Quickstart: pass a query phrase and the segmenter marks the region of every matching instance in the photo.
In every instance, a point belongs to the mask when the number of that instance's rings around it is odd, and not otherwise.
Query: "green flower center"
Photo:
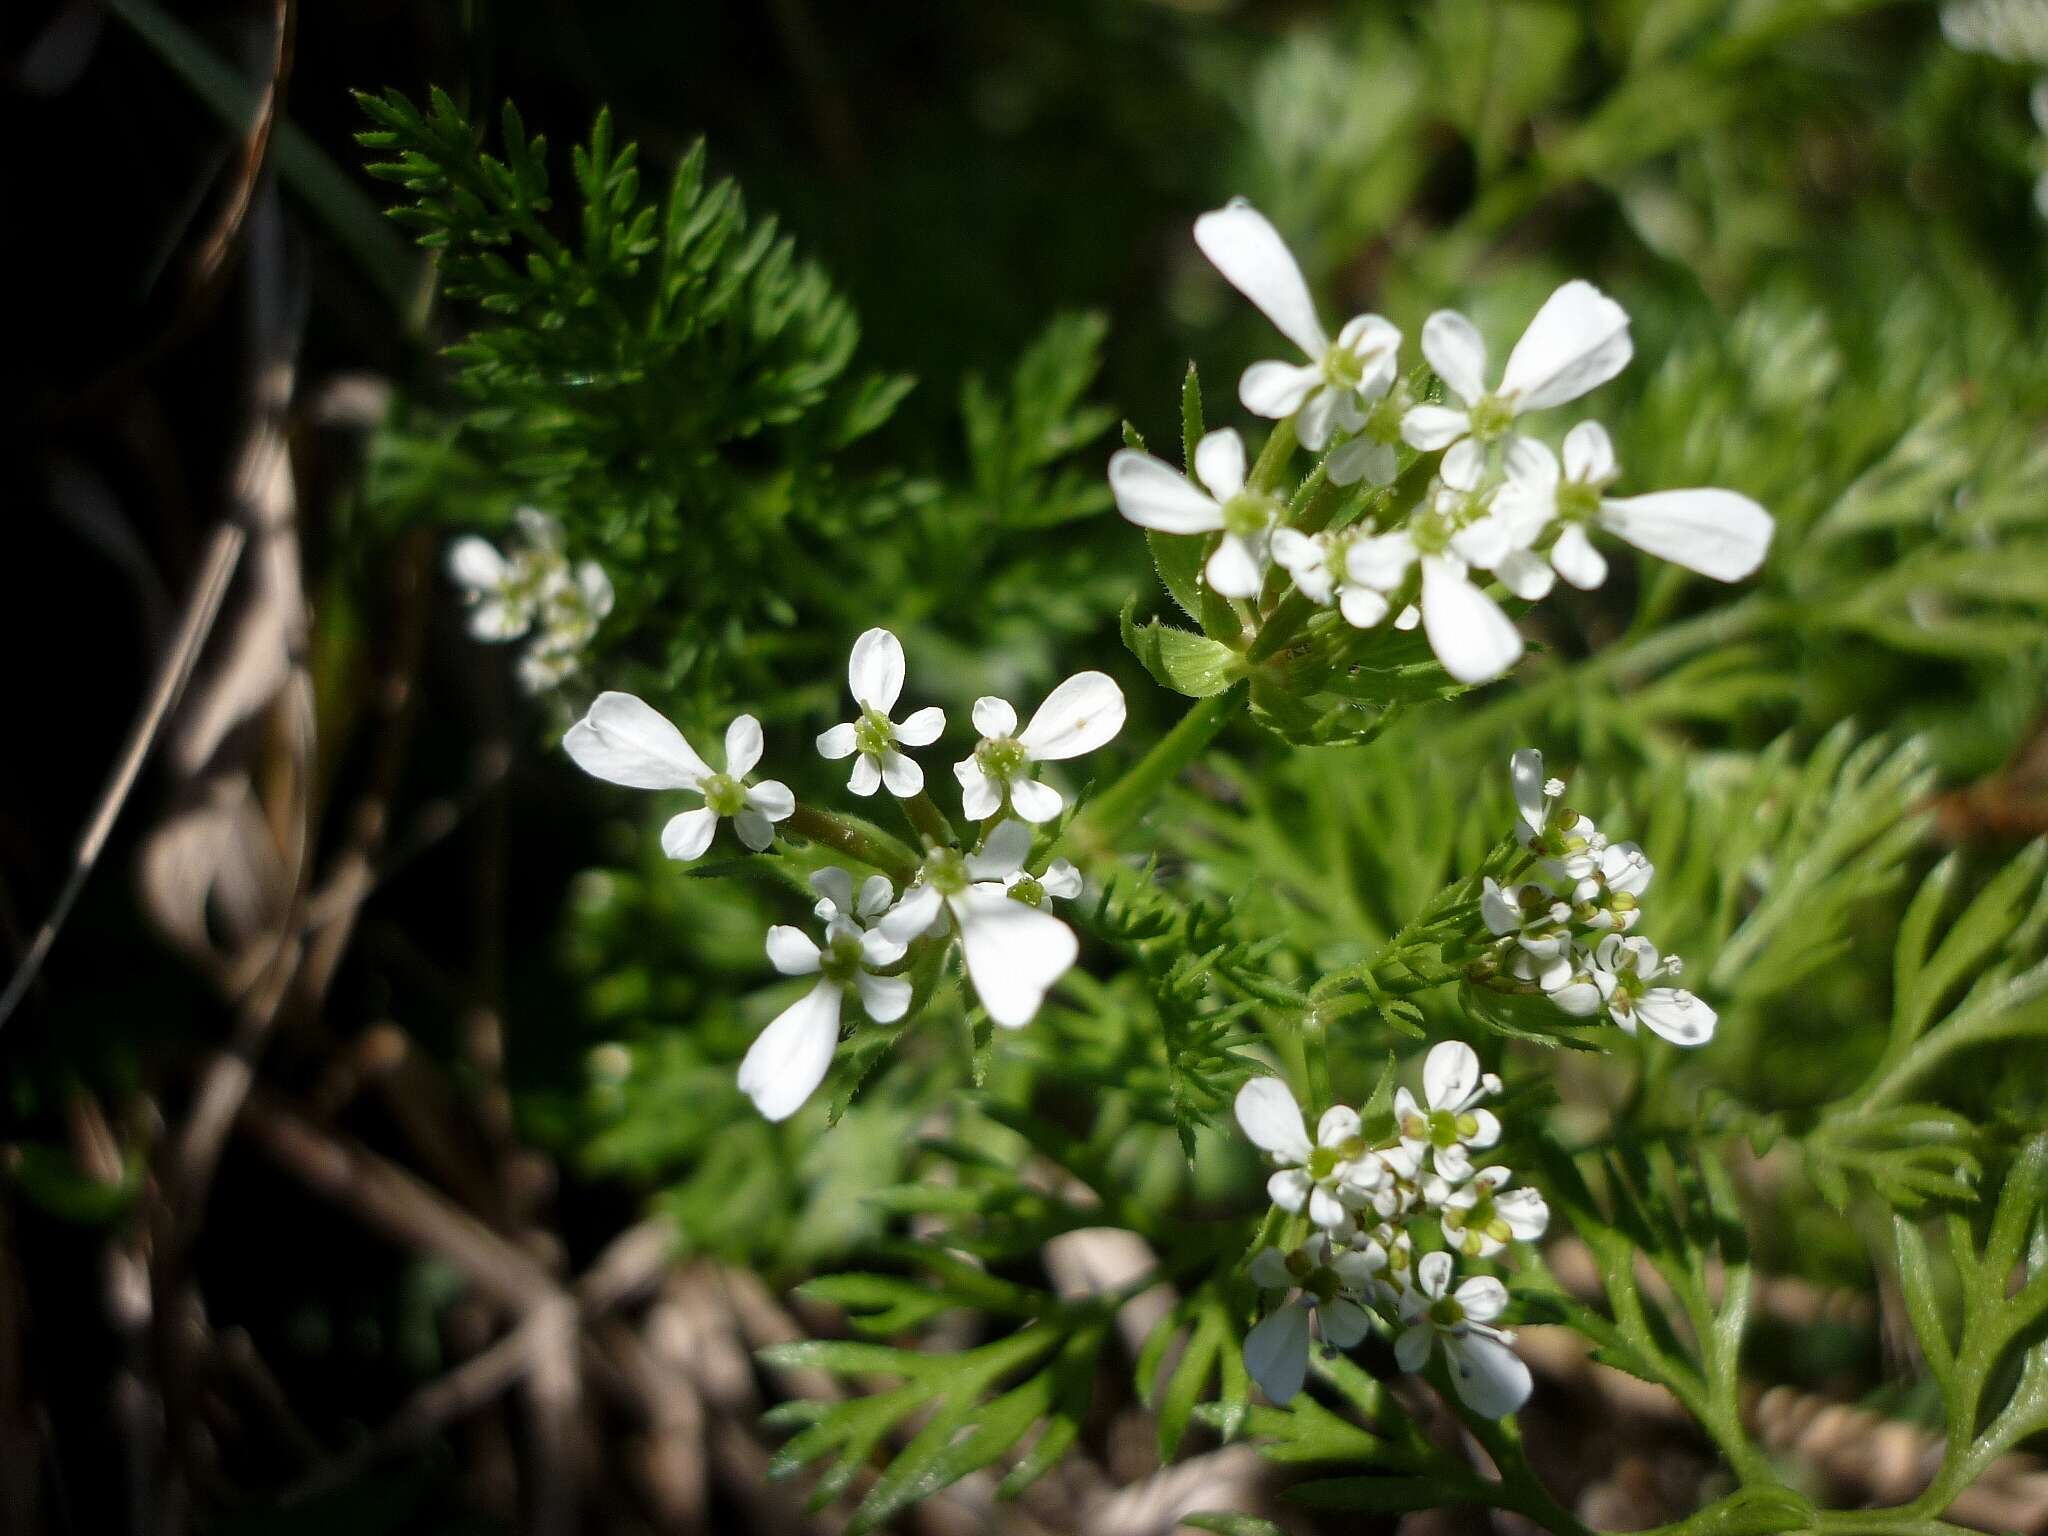
[[[1466,1315],[1463,1307],[1454,1297],[1444,1297],[1432,1303],[1429,1310],[1429,1317],[1435,1327],[1446,1330],[1454,1329],[1463,1323]]]
[[[700,787],[706,806],[719,816],[730,818],[746,807],[745,789],[740,781],[727,774],[717,773],[704,780]]]
[[[1265,532],[1280,512],[1278,503],[1270,497],[1251,491],[1244,491],[1228,499],[1222,506],[1223,527],[1226,532],[1240,538],[1253,538]]]
[[[1489,441],[1500,436],[1510,428],[1515,418],[1512,403],[1495,395],[1488,395],[1470,407],[1468,414],[1470,434],[1481,441]]]
[[[852,984],[861,968],[862,955],[860,941],[854,937],[843,934],[830,939],[821,952],[821,971],[824,976],[843,985]]]
[[[1317,1145],[1312,1151],[1307,1166],[1312,1178],[1318,1181],[1326,1179],[1333,1173],[1341,1160],[1337,1149]]]
[[[1397,446],[1401,443],[1401,420],[1411,403],[1405,388],[1397,388],[1376,403],[1368,415],[1361,433],[1382,445]]]
[[[984,772],[992,778],[1005,782],[1020,775],[1030,762],[1025,748],[1013,737],[984,739],[975,749],[975,757]]]
[[[1042,907],[1046,905],[1047,897],[1044,888],[1037,879],[1027,876],[1010,886],[1007,894],[1012,899],[1033,907]]]
[[[864,708],[855,724],[855,738],[857,751],[879,759],[893,749],[895,738],[894,726],[882,712],[871,708]]]
[[[1326,352],[1323,362],[1323,376],[1329,384],[1341,390],[1355,390],[1363,378],[1365,359],[1347,347],[1333,346]]]
[[[1597,486],[1567,479],[1558,485],[1555,501],[1558,516],[1562,521],[1583,523],[1593,521],[1600,510],[1601,494]]]
[[[933,850],[926,860],[923,878],[944,896],[957,895],[966,890],[970,882],[964,858],[958,851],[947,848]]]
[[[1476,1134],[1479,1128],[1477,1118],[1469,1113],[1459,1114],[1438,1108],[1430,1113],[1427,1124],[1427,1139],[1437,1148],[1447,1148]]]

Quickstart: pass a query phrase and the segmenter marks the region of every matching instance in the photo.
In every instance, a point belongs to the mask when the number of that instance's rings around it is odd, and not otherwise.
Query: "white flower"
[[[1628,316],[1620,306],[1589,283],[1576,279],[1559,287],[1545,302],[1511,352],[1497,390],[1486,389],[1487,347],[1473,323],[1456,311],[1438,310],[1424,323],[1421,344],[1426,359],[1461,406],[1417,405],[1404,416],[1403,435],[1419,451],[1447,450],[1441,471],[1448,481],[1464,481],[1475,473],[1490,443],[1511,435],[1519,416],[1575,399],[1616,376],[1633,355]]]
[[[918,710],[898,724],[889,716],[901,693],[905,676],[905,656],[900,642],[894,634],[880,627],[867,630],[857,639],[851,653],[848,674],[850,691],[861,712],[855,720],[834,726],[816,738],[817,750],[830,761],[860,753],[848,785],[855,795],[871,796],[881,784],[900,799],[920,794],[924,784],[923,770],[900,750],[899,746],[924,747],[937,740],[945,725],[944,711],[935,706]]]
[[[1654,867],[1639,846],[1631,841],[1607,845],[1600,851],[1598,867],[1580,879],[1572,892],[1576,920],[1592,930],[1628,932],[1640,917],[1639,901],[1654,876]]]
[[[1430,1204],[1441,1210],[1440,1225],[1447,1245],[1469,1258],[1487,1258],[1503,1250],[1510,1240],[1534,1240],[1546,1230],[1549,1218],[1548,1204],[1537,1190],[1525,1187],[1511,1188],[1513,1173],[1504,1166],[1490,1166],[1479,1171],[1469,1182],[1453,1189],[1448,1183],[1434,1182],[1425,1194]]]
[[[1268,1194],[1275,1205],[1292,1214],[1307,1210],[1312,1223],[1329,1230],[1346,1231],[1353,1225],[1352,1210],[1366,1207],[1390,1176],[1387,1165],[1366,1146],[1357,1112],[1339,1104],[1322,1115],[1314,1144],[1309,1140],[1302,1112],[1288,1088],[1275,1077],[1254,1077],[1242,1085],[1235,1101],[1235,1115],[1246,1136],[1279,1166],[1267,1183]]]
[[[1502,1084],[1497,1075],[1482,1072],[1476,1052],[1463,1042],[1449,1041],[1436,1044],[1425,1059],[1423,1071],[1426,1110],[1404,1086],[1396,1091],[1394,1102],[1395,1127],[1404,1148],[1418,1161],[1426,1152],[1438,1177],[1456,1183],[1470,1175],[1472,1167],[1468,1149],[1492,1147],[1501,1137],[1501,1123],[1493,1113],[1479,1106],[1482,1099],[1500,1093]]]
[[[1345,570],[1352,581],[1387,595],[1403,590],[1416,563],[1421,565],[1419,616],[1432,648],[1447,672],[1461,683],[1476,684],[1500,676],[1517,662],[1524,648],[1520,634],[1501,608],[1469,578],[1470,567],[1501,563],[1514,547],[1514,529],[1465,489],[1447,483],[1412,514],[1406,526],[1349,542]],[[1396,626],[1411,628],[1404,614]]]
[[[1508,460],[1508,482],[1501,494],[1503,503],[1541,527],[1558,520],[1563,524],[1550,551],[1550,564],[1567,582],[1582,589],[1598,588],[1607,576],[1607,563],[1587,534],[1596,525],[1642,550],[1711,578],[1730,582],[1746,578],[1761,565],[1774,533],[1774,519],[1758,503],[1735,492],[1712,488],[1680,489],[1622,499],[1605,495],[1620,472],[1608,434],[1597,422],[1575,425],[1562,442],[1563,467],[1545,444],[1522,438]],[[1549,586],[1545,579],[1540,588],[1520,594],[1539,598]]]
[[[1373,1277],[1366,1254],[1332,1250],[1328,1239],[1318,1234],[1291,1254],[1269,1246],[1253,1258],[1250,1275],[1263,1290],[1299,1289],[1298,1295],[1270,1313],[1246,1335],[1242,1354],[1248,1372],[1272,1402],[1283,1405],[1300,1392],[1305,1380],[1312,1327],[1328,1349],[1348,1349],[1364,1339],[1370,1328],[1370,1317],[1360,1302]]]
[[[986,695],[975,702],[972,718],[982,738],[971,756],[956,763],[954,771],[963,791],[963,812],[970,820],[984,820],[1001,810],[1006,797],[1018,816],[1031,823],[1044,823],[1059,815],[1064,803],[1059,791],[1031,777],[1033,763],[1071,759],[1096,749],[1115,737],[1125,720],[1126,705],[1117,683],[1101,671],[1086,671],[1066,679],[1045,700],[1020,734],[1015,709],[1002,699]]]
[[[1354,1240],[1370,1278],[1367,1294],[1380,1303],[1399,1308],[1414,1287],[1415,1267],[1412,1237],[1408,1231],[1385,1221]]]
[[[814,915],[822,921],[848,920],[869,928],[889,909],[895,898],[894,888],[886,875],[869,875],[856,891],[851,873],[839,866],[828,866],[813,873],[808,881],[819,897],[814,906]]]
[[[1424,1368],[1435,1343],[1441,1339],[1459,1397],[1477,1414],[1498,1419],[1516,1411],[1533,1391],[1532,1374],[1510,1347],[1515,1335],[1492,1325],[1507,1308],[1508,1295],[1504,1285],[1494,1277],[1469,1277],[1451,1293],[1454,1261],[1449,1253],[1426,1254],[1418,1263],[1416,1287],[1404,1301],[1402,1314],[1407,1326],[1395,1341],[1396,1358],[1403,1369],[1412,1373]]]
[[[1299,266],[1270,222],[1242,198],[1199,217],[1194,226],[1195,243],[1222,274],[1310,359],[1305,366],[1270,360],[1251,364],[1240,380],[1240,402],[1253,413],[1276,421],[1299,413],[1296,430],[1300,443],[1311,452],[1320,452],[1329,442],[1333,426],[1355,432],[1366,423],[1365,405],[1387,393],[1395,378],[1401,334],[1388,320],[1370,313],[1348,321],[1333,344],[1324,334]]]
[[[1317,606],[1328,606],[1334,599],[1347,622],[1358,628],[1372,628],[1386,617],[1390,607],[1384,594],[1350,579],[1345,562],[1349,539],[1326,533],[1310,535],[1286,527],[1275,531],[1271,546],[1274,559],[1288,571],[1297,588]]]
[[[1196,444],[1194,478],[1185,477],[1160,459],[1134,449],[1122,449],[1111,457],[1109,483],[1121,514],[1135,525],[1162,532],[1193,535],[1221,531],[1223,536],[1205,566],[1205,577],[1216,594],[1236,599],[1257,596],[1267,562],[1269,540],[1283,509],[1276,497],[1246,488],[1246,457],[1243,442],[1234,429],[1210,431]]]
[[[881,930],[904,943],[932,929],[946,911],[958,926],[966,972],[991,1020],[1006,1027],[1021,1027],[1035,1016],[1047,991],[1078,957],[1078,940],[1066,923],[1026,899],[1013,899],[1007,881],[1023,870],[1031,839],[1030,829],[1021,821],[1007,820],[991,831],[979,852],[965,856],[944,847],[929,854],[918,882],[880,923]]]
[[[1053,899],[1070,900],[1080,895],[1083,888],[1083,880],[1078,868],[1065,858],[1055,858],[1042,875],[1034,877],[1022,869],[1014,870],[1002,878],[1010,899],[1038,907],[1048,906]]]
[[[1940,27],[1947,41],[1958,50],[1988,53],[2010,63],[2039,65],[2048,64],[2048,5],[2039,0],[1953,0],[1940,11]]]
[[[1692,1047],[1709,1042],[1717,1024],[1717,1012],[1683,988],[1649,985],[1653,980],[1678,974],[1681,968],[1677,957],[1661,957],[1648,938],[1611,932],[1601,939],[1592,956],[1590,979],[1614,1024],[1633,1035],[1639,1022],[1675,1046]]]
[[[1566,787],[1561,780],[1544,778],[1542,753],[1534,749],[1519,749],[1511,755],[1510,771],[1518,818],[1514,831],[1519,845],[1538,856],[1545,871],[1554,879],[1577,882],[1603,869],[1608,845],[1591,819],[1560,805]]]
[[[614,588],[602,568],[592,561],[569,565],[559,524],[532,508],[521,508],[514,517],[522,542],[509,557],[483,538],[468,535],[449,547],[447,563],[451,577],[461,586],[471,611],[469,625],[473,637],[489,642],[509,641],[534,634],[516,669],[522,688],[536,694],[559,685],[576,671],[582,653],[614,605]]]
[[[827,1073],[837,1045],[843,1001],[848,990],[856,993],[872,1021],[888,1024],[902,1017],[912,999],[912,983],[906,978],[874,974],[903,957],[905,945],[877,928],[864,928],[850,917],[834,916],[826,925],[826,942],[822,948],[800,929],[782,924],[769,928],[766,950],[776,969],[787,976],[818,975],[818,983],[781,1013],[755,1040],[739,1067],[738,1084],[765,1118],[775,1122],[788,1118],[807,1101]]]
[[[598,778],[633,789],[689,789],[704,797],[702,807],[674,816],[662,830],[662,850],[672,859],[687,860],[700,856],[709,845],[719,819],[730,817],[742,842],[753,851],[765,851],[773,841],[772,825],[792,815],[796,800],[779,780],[750,784],[746,778],[763,753],[760,723],[750,715],[737,716],[725,732],[725,772],[713,772],[670,722],[638,697],[620,692],[604,692],[594,700],[584,718],[571,727],[563,739],[564,748],[581,769]]]

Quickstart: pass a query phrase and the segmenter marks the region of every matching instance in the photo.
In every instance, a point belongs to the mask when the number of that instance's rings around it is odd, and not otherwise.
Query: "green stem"
[[[898,841],[884,833],[829,812],[799,805],[781,825],[783,831],[835,849],[890,876],[900,885],[908,884],[916,875],[920,862],[917,855]]]
[[[935,846],[952,846],[955,840],[954,832],[949,820],[925,791],[920,790],[917,794],[905,800],[899,801],[908,819],[917,832]]]
[[[1235,686],[1223,693],[1196,701],[1183,718],[1115,784],[1087,804],[1043,854],[1047,861],[1065,846],[1087,859],[1115,852],[1115,840],[1141,816],[1162,789],[1207,748],[1242,703]]]

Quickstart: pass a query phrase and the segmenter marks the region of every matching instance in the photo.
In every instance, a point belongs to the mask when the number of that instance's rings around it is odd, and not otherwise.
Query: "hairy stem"
[[[783,830],[834,849],[888,875],[900,885],[908,884],[916,875],[919,865],[918,855],[887,834],[835,814],[799,804],[782,825]]]
[[[1117,782],[1082,809],[1044,854],[1047,859],[1066,846],[1086,858],[1114,852],[1117,837],[1136,821],[1164,787],[1205,750],[1241,705],[1242,696],[1235,686],[1224,693],[1196,701],[1183,718]]]

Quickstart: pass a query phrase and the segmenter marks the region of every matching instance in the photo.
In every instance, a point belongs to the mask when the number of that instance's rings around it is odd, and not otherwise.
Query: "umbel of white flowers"
[[[1339,1104],[1323,1112],[1312,1140],[1299,1104],[1280,1080],[1263,1076],[1246,1082],[1236,1098],[1235,1115],[1246,1136],[1277,1166],[1266,1187],[1273,1204],[1290,1216],[1306,1215],[1312,1231],[1292,1248],[1266,1247],[1252,1260],[1251,1277],[1270,1298],[1266,1315],[1244,1339],[1246,1369],[1271,1399],[1282,1404],[1301,1391],[1313,1334],[1329,1349],[1346,1349],[1363,1339],[1375,1319],[1395,1338],[1396,1355],[1405,1370],[1420,1371],[1441,1342],[1455,1390],[1472,1411],[1494,1418],[1516,1411],[1531,1389],[1531,1374],[1510,1348],[1514,1336],[1496,1326],[1508,1300],[1499,1279],[1475,1274],[1452,1288],[1457,1258],[1492,1259],[1514,1242],[1534,1240],[1546,1230],[1550,1212],[1539,1191],[1517,1186],[1505,1165],[1474,1169],[1471,1152],[1493,1147],[1503,1134],[1500,1121],[1481,1101],[1502,1091],[1499,1077],[1483,1072],[1476,1052],[1462,1042],[1442,1042],[1424,1060],[1422,1100],[1399,1088],[1390,1131],[1369,1136],[1357,1111]],[[1434,1218],[1447,1249],[1414,1260],[1413,1226]]]
[[[1524,748],[1511,755],[1510,771],[1517,808],[1515,835],[1541,877],[1505,888],[1489,876],[1483,885],[1480,915],[1497,942],[1488,961],[1511,989],[1541,993],[1565,1013],[1579,1018],[1603,1014],[1630,1035],[1641,1025],[1673,1044],[1691,1048],[1709,1042],[1717,1025],[1716,1011],[1685,988],[1663,984],[1682,970],[1678,957],[1661,955],[1652,942],[1634,933],[1655,868],[1633,842],[1611,843],[1589,816],[1563,806],[1564,781],[1545,777],[1541,752]]]
[[[447,552],[447,571],[461,589],[470,611],[469,630],[476,639],[493,643],[529,640],[515,670],[524,689],[537,694],[560,684],[577,670],[582,654],[615,603],[612,585],[602,568],[593,561],[569,563],[560,524],[533,508],[520,508],[513,518],[518,540],[507,553],[474,534],[454,540]]]
[[[1485,341],[1470,319],[1450,309],[1432,313],[1422,328],[1420,350],[1444,387],[1446,400],[1398,406],[1400,331],[1378,315],[1358,316],[1331,343],[1322,330],[1300,269],[1264,215],[1240,200],[1197,220],[1195,238],[1204,253],[1307,357],[1306,363],[1260,362],[1244,373],[1239,398],[1255,414],[1292,421],[1298,442],[1325,457],[1324,472],[1334,484],[1394,482],[1396,439],[1437,462],[1409,503],[1328,532],[1288,527],[1287,506],[1272,484],[1247,482],[1245,446],[1234,430],[1221,427],[1200,439],[1187,474],[1140,450],[1122,449],[1111,458],[1108,479],[1120,512],[1133,523],[1158,532],[1219,538],[1203,569],[1209,587],[1225,598],[1255,600],[1276,561],[1310,603],[1337,608],[1357,628],[1422,626],[1440,663],[1458,682],[1481,683],[1503,674],[1524,651],[1519,631],[1473,573],[1489,574],[1516,597],[1532,602],[1548,594],[1556,574],[1578,587],[1598,586],[1607,566],[1589,536],[1596,530],[1717,580],[1741,580],[1761,565],[1774,523],[1757,503],[1732,491],[1690,488],[1622,498],[1607,493],[1619,471],[1604,428],[1582,422],[1563,438],[1563,459],[1525,430],[1532,415],[1569,403],[1614,378],[1633,356],[1628,317],[1619,304],[1586,281],[1566,282],[1538,309],[1492,384]]]

